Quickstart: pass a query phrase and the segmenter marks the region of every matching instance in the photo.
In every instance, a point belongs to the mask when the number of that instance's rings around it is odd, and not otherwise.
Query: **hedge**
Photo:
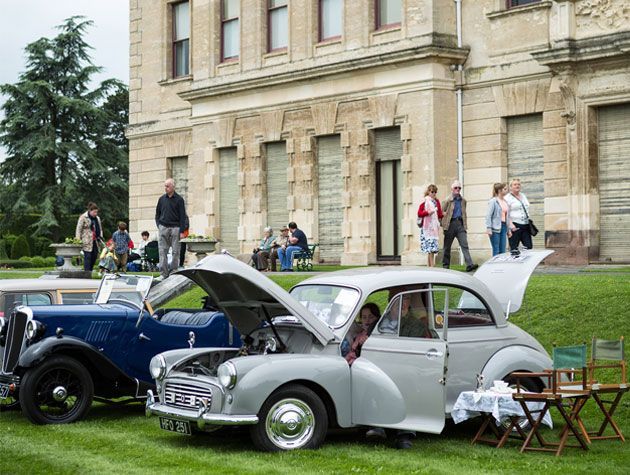
[[[0,260],[0,268],[29,268],[34,267],[32,263],[30,261],[24,260],[2,259],[4,260]]]
[[[31,250],[28,242],[26,236],[20,235],[13,243],[11,250],[11,259],[19,259],[24,256],[31,256]]]

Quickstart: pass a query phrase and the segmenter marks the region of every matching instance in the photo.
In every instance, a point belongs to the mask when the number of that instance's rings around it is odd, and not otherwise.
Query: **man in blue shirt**
[[[479,266],[474,264],[470,255],[467,238],[466,205],[466,201],[461,194],[461,183],[456,180],[451,184],[451,195],[443,201],[443,213],[442,226],[445,234],[442,265],[445,269],[450,267],[451,247],[454,239],[457,238],[466,263],[466,271],[469,272],[476,270]]]
[[[281,265],[281,271],[285,271],[292,272],[293,258],[293,254],[298,251],[308,250],[307,238],[304,232],[298,228],[296,222],[291,222],[287,225],[291,234],[289,238],[289,245],[285,248],[278,249],[278,255]]]

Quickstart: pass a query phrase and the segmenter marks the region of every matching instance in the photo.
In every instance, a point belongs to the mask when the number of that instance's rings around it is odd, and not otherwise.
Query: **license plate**
[[[8,398],[10,386],[7,384],[0,384],[0,399],[4,399]]]
[[[161,429],[182,434],[188,435],[192,435],[190,424],[190,422],[167,418],[165,417],[159,417],[160,425]]]

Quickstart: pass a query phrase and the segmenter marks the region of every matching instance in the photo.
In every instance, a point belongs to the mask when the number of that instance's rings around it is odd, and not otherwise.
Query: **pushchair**
[[[157,241],[149,241],[145,247],[141,259],[141,263],[142,271],[149,272],[157,272],[159,269],[159,250]]]

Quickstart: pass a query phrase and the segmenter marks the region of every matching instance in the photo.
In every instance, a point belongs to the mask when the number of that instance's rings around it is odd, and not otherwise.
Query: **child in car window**
[[[361,330],[355,336],[350,346],[350,352],[344,357],[350,366],[360,355],[361,348],[371,333],[380,315],[379,309],[377,305],[373,303],[366,303],[361,309],[360,313],[361,323]]]

